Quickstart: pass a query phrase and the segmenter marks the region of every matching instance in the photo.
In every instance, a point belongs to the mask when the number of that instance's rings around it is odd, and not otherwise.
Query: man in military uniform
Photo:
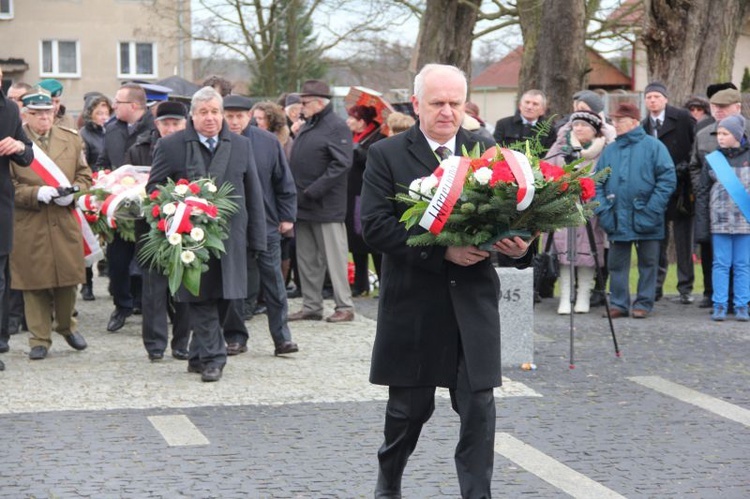
[[[51,95],[54,114],[54,125],[64,127],[73,130],[78,130],[73,119],[70,115],[66,114],[66,108],[61,102],[61,96],[63,91],[63,87],[62,83],[55,79],[44,79],[36,84]]]
[[[52,343],[51,334],[53,328],[64,337],[69,346],[77,350],[84,350],[88,345],[77,329],[76,320],[73,316],[75,306],[77,285],[85,282],[84,246],[81,226],[74,214],[74,197],[72,192],[61,192],[61,188],[76,186],[83,191],[91,186],[91,171],[85,161],[82,141],[76,132],[53,124],[54,108],[50,95],[40,88],[24,96],[23,103],[27,120],[23,127],[24,131],[34,143],[34,160],[29,168],[12,163],[11,175],[15,191],[15,205],[14,244],[10,257],[11,282],[14,288],[23,290],[27,323],[30,333],[30,360],[40,360],[45,358]]]

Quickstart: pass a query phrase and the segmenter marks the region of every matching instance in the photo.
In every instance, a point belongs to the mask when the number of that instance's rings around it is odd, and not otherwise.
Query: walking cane
[[[573,310],[575,301],[575,271],[574,264],[577,257],[576,244],[576,229],[570,226],[567,230],[567,239],[568,245],[567,252],[569,276],[569,293],[570,311],[569,318],[570,324],[569,328],[570,344],[570,348],[569,369],[575,369],[574,358],[574,314]]]

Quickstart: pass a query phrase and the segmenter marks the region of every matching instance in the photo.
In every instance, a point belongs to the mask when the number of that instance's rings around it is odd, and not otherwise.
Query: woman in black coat
[[[355,105],[348,110],[349,115],[346,121],[353,135],[353,164],[348,176],[347,206],[346,223],[349,250],[352,254],[355,269],[354,282],[352,288],[352,296],[360,296],[369,294],[369,257],[371,253],[379,281],[381,267],[382,255],[372,250],[365,242],[362,236],[362,226],[360,216],[360,203],[363,177],[366,163],[368,150],[371,145],[385,137],[380,131],[380,125],[376,120],[376,109],[371,106]]]

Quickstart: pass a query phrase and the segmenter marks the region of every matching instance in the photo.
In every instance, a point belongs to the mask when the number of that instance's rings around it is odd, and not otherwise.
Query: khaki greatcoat
[[[73,205],[62,207],[51,201],[49,205],[39,202],[37,196],[39,188],[45,184],[31,168],[20,167],[12,162],[11,175],[15,190],[14,243],[10,258],[11,281],[13,289],[26,290],[36,290],[70,286],[85,282],[85,267],[81,230],[73,214]],[[91,186],[91,171],[84,158],[82,139],[74,132],[54,125],[50,132],[49,145],[46,153],[64,173],[70,182],[84,191]],[[24,131],[38,145],[35,135],[24,125]]]

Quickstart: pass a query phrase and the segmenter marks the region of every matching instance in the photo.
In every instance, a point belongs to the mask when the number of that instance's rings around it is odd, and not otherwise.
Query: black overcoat
[[[410,247],[405,244],[409,235],[399,220],[407,206],[392,199],[397,192],[404,192],[413,179],[429,175],[438,165],[438,161],[417,124],[406,132],[378,142],[370,147],[362,190],[362,220],[365,241],[376,251],[383,253],[383,260],[377,331],[373,349],[370,379],[372,383],[393,386],[438,386],[455,388],[460,345],[463,349],[472,390],[486,389],[501,385],[500,363],[499,280],[489,258],[469,268],[455,265],[445,260],[445,246]],[[457,136],[456,152],[465,145],[469,151],[479,141],[490,147],[492,142],[461,129]]]
[[[222,298],[228,300],[245,298],[247,294],[247,251],[266,251],[266,225],[262,191],[252,153],[250,140],[229,131],[225,122],[219,135],[219,144],[216,148],[231,146],[231,153],[228,163],[223,171],[209,169],[208,175],[213,178],[218,187],[228,181],[234,188],[233,194],[242,197],[237,200],[240,210],[230,219],[229,238],[223,242],[227,253],[221,257]],[[158,140],[155,150],[152,167],[146,191],[151,192],[157,185],[166,183],[167,177],[176,181],[182,178],[190,179],[187,169],[187,147],[192,142],[199,142],[198,136],[189,120],[187,128]]]
[[[6,99],[4,92],[0,88],[0,139],[11,137],[24,143],[26,147],[23,153],[9,156],[0,156],[0,256],[10,254],[12,246],[13,234],[14,189],[10,174],[10,160],[19,166],[28,166],[33,160],[32,144],[23,130],[17,105]]]

